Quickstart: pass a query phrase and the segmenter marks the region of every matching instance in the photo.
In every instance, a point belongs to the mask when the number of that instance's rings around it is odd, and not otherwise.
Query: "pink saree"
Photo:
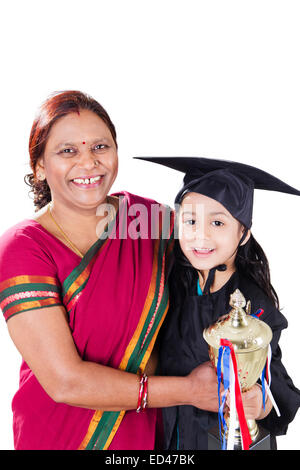
[[[168,291],[166,281],[169,256],[172,250],[173,228],[173,214],[167,207],[159,205],[159,221],[154,223],[150,208],[157,203],[128,193],[118,193],[121,202],[116,217],[108,226],[106,236],[99,238],[82,259],[34,220],[26,219],[5,232],[0,239],[0,306],[6,320],[17,314],[25,314],[29,310],[54,305],[64,305],[69,317],[69,323],[77,350],[84,360],[92,361],[134,373],[144,370],[168,308]],[[116,412],[84,409],[54,402],[41,387],[27,364],[23,360],[20,373],[20,386],[12,401],[15,449],[77,450],[120,449],[154,449],[157,409],[148,409],[138,415],[135,410]],[[140,213],[129,212],[136,204],[143,205],[147,210]],[[141,227],[139,236],[134,236],[138,231]]]

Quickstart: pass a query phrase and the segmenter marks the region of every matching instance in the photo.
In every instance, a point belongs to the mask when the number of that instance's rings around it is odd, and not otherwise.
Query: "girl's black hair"
[[[279,308],[279,300],[276,292],[271,283],[269,264],[268,260],[262,248],[252,234],[251,235],[248,241],[245,245],[239,247],[235,261],[238,272],[251,280],[259,286],[273,303],[278,310]]]
[[[278,310],[279,308],[279,300],[276,292],[271,283],[269,265],[267,258],[262,248],[251,234],[250,238],[245,245],[239,247],[237,253],[235,261],[236,268],[239,273],[250,280],[254,282],[257,286],[261,288]],[[176,239],[174,247],[175,263],[173,273],[173,277],[171,273],[172,282],[176,284],[176,290],[178,293],[187,294],[190,290],[192,286],[195,286],[198,278],[197,270],[193,267],[182,251],[178,239]]]

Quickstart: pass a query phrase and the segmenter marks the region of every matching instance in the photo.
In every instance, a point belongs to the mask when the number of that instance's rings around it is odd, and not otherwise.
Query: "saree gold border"
[[[111,443],[120,425],[122,420],[125,415],[125,410],[121,410],[123,411],[120,411],[119,415],[107,440],[105,446],[104,444],[103,450],[107,450]]]
[[[162,241],[160,238],[155,241],[153,259],[153,263],[152,274],[149,288],[145,304],[138,325],[132,338],[126,350],[123,358],[118,369],[125,370],[128,363],[130,357],[135,348],[138,341],[146,319],[150,309],[152,302],[154,298],[155,294],[158,266],[158,256],[160,245]],[[171,223],[171,225],[173,231],[174,220],[173,216]],[[143,359],[141,365],[147,362]],[[162,224],[160,227],[160,236],[162,229]],[[158,332],[158,328],[157,331],[155,338],[156,338]],[[141,367],[142,373],[144,369]],[[164,315],[167,313],[165,311]],[[150,352],[151,354],[152,348]]]
[[[158,325],[155,333],[152,338],[146,351],[143,359],[141,363],[141,369],[144,371],[146,365],[148,361],[152,351],[157,337],[160,329],[167,313],[169,307],[169,303],[168,301],[166,308]]]
[[[160,240],[155,243],[154,254],[154,261],[151,281],[147,297],[141,317],[135,332],[130,343],[127,348],[124,356],[119,367],[120,370],[125,370],[131,355],[135,348],[137,341],[138,341],[150,308],[155,294],[156,280],[158,265],[157,263]],[[144,357],[140,365],[140,370],[143,372],[148,361],[154,346],[160,327],[168,309],[168,304],[166,309],[154,335],[144,355]],[[112,441],[125,414],[125,410],[122,410],[119,415],[115,424],[102,450],[107,450]]]
[[[92,436],[95,431],[102,416],[103,412],[99,410],[97,410],[94,414],[90,422],[89,426],[88,431],[78,449],[79,450],[84,450],[87,446]]]
[[[121,362],[118,369],[125,370],[131,355],[135,348],[138,341],[146,319],[150,309],[153,300],[155,295],[156,283],[156,279],[158,267],[157,263],[160,240],[155,243],[154,252],[154,258],[152,274],[151,280],[147,296],[141,316],[138,324],[134,334],[129,344],[126,349],[125,353]]]
[[[67,304],[76,290],[86,281],[90,274],[93,265],[96,261],[97,260],[93,257],[81,273],[73,282],[68,289],[63,299],[65,304]],[[107,244],[108,239],[106,239],[102,245],[100,247],[95,255],[99,256],[99,255]]]
[[[138,341],[154,297],[156,284],[156,277],[158,268],[157,264],[160,241],[159,238],[155,243],[154,250],[152,274],[147,296],[141,316],[133,336],[128,346],[127,347],[122,360],[118,369],[125,370],[129,359]],[[103,412],[101,410],[97,410],[94,414],[85,437],[79,447],[79,450],[84,450],[91,438],[101,418]],[[121,411],[119,416],[106,442],[104,449],[107,449],[111,442],[124,416],[125,411]],[[148,361],[154,344],[155,343],[151,341],[145,354],[149,353],[147,357]],[[142,362],[144,368],[147,362],[144,358]]]
[[[88,265],[84,270],[76,279],[71,285],[68,291],[65,295],[64,299],[63,299],[65,304],[67,304],[69,301],[74,292],[83,284],[88,277],[90,273],[91,267],[90,269],[90,265]]]
[[[58,284],[57,280],[53,277],[47,276],[24,275],[20,275],[20,276],[13,277],[6,280],[1,283],[0,284],[0,292],[8,287],[10,287],[21,284],[36,283],[41,283],[54,285],[58,285]]]
[[[169,305],[169,302],[168,302],[165,310],[160,321],[155,333],[152,338],[146,351],[144,355],[144,357],[141,363],[141,364],[140,368],[143,372],[148,361],[154,346],[157,336],[167,313]],[[107,450],[109,447],[115,435],[122,420],[125,415],[125,411],[123,410],[122,410],[119,415],[115,424],[108,438],[104,447],[103,446],[103,450]]]
[[[50,306],[58,303],[58,299],[56,298],[49,298],[45,299],[42,299],[33,301],[23,302],[14,306],[9,308],[4,314],[5,317],[8,318],[13,314],[28,310],[37,308]]]

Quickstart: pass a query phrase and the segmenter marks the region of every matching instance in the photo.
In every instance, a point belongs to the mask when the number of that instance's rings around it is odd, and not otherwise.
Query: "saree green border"
[[[123,412],[104,412],[93,435],[88,444],[85,450],[103,450],[107,441],[113,430],[113,429],[117,422],[120,417],[120,422],[125,414],[123,410]]]
[[[0,298],[0,303],[3,314],[6,321],[16,314],[26,311],[50,306],[61,305],[60,292],[60,287],[55,282],[55,278],[52,279],[53,283],[41,282],[36,281],[39,276],[27,276],[28,282],[23,282],[19,284],[15,284],[15,282],[24,276],[18,276],[9,280],[13,284],[1,291]],[[34,278],[35,282],[31,282],[29,281]],[[51,292],[55,294],[51,296]]]
[[[120,422],[124,415],[124,411],[116,412],[105,411],[102,415],[97,427],[88,444],[85,448],[85,450],[103,450],[107,447],[112,431],[118,420],[120,418]],[[143,347],[143,355],[139,349],[139,345],[142,340],[143,336],[142,334],[130,359],[129,364],[126,368],[126,371],[136,373],[139,371],[140,365],[155,333],[156,333],[158,327],[166,310],[168,303],[168,294],[166,295],[167,301],[161,304],[160,312],[157,314],[156,321],[152,328],[152,335],[149,334],[147,341]],[[143,333],[147,325],[146,323],[143,331]]]
[[[94,256],[102,249],[109,238],[110,233],[111,234],[115,224],[116,216],[114,218],[104,230],[102,235],[89,249],[79,264],[70,274],[63,283],[62,288],[62,297],[66,308],[69,314],[70,311],[67,306],[75,296],[82,292],[88,280],[90,272],[91,267],[95,261]],[[72,290],[72,286],[78,282],[81,275],[83,275],[85,279],[80,282],[80,285],[76,288]],[[88,272],[84,273],[85,269]]]
[[[26,301],[22,303],[18,303],[13,306],[11,306],[7,309],[3,310],[4,317],[6,321],[7,321],[15,315],[28,310],[33,310],[42,308],[47,307],[57,306],[61,306],[61,301],[54,298],[43,298],[45,297],[37,299],[38,298],[33,298],[33,300],[30,300],[26,299]],[[23,305],[23,308],[19,309],[18,308],[19,305]]]
[[[57,285],[44,283],[21,283],[23,284],[18,284],[14,286],[9,287],[3,290],[0,294],[0,302],[1,302],[7,297],[11,295],[28,291],[50,291],[60,293],[60,289]]]
[[[165,258],[169,253],[169,249],[172,242],[172,238],[167,240],[157,240],[160,242],[156,261],[157,265],[157,270],[155,284],[155,294],[153,298],[140,334],[135,346],[128,360],[125,370],[134,373],[138,373],[141,364],[147,352],[151,346],[151,342],[154,336],[158,334],[168,307],[169,295],[168,285],[165,282],[159,306],[157,306],[159,299],[159,293],[162,280],[164,276],[164,262]],[[85,438],[79,449],[84,450],[104,450],[108,448],[125,414],[124,410],[117,412],[113,412],[106,411],[101,414],[99,421],[95,429],[87,443]],[[153,324],[145,342],[141,348],[145,336],[156,309],[157,309]],[[174,230],[170,236],[173,237]]]
[[[151,331],[146,338],[147,330],[154,314],[159,300],[159,290],[163,273],[163,259],[166,253],[166,247],[164,243],[160,243],[158,258],[158,270],[156,280],[155,294],[139,339],[137,343],[130,359],[127,366],[126,370],[129,372],[137,372],[136,365],[138,368],[142,359],[141,354],[143,350],[147,348],[153,336],[156,327],[159,322],[158,310],[154,320]],[[163,312],[167,305],[169,298],[169,292],[166,284],[164,288],[160,302],[159,310],[163,309]],[[140,359],[138,364],[133,364],[135,356]],[[145,338],[145,343],[143,343]]]
[[[45,296],[34,296],[36,297],[24,298],[15,300],[9,303],[7,306],[3,307],[3,314],[4,314],[11,308],[17,305],[37,301],[45,300]],[[60,299],[57,300],[54,296],[53,299],[56,299],[58,304],[61,305]],[[42,307],[41,305],[40,309]],[[23,310],[21,311],[26,311],[24,310]]]

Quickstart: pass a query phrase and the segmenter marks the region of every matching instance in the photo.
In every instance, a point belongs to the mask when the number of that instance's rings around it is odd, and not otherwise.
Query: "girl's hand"
[[[265,412],[263,408],[262,391],[260,384],[255,384],[252,388],[247,391],[242,393],[242,398],[244,409],[246,419],[261,419],[268,415],[271,410],[272,405],[266,394],[266,401]],[[227,406],[230,407],[230,397],[228,392],[226,402]]]
[[[242,398],[244,409],[246,419],[259,419],[260,416],[263,409],[262,391],[260,386],[256,383],[252,388],[247,391],[242,393]]]

